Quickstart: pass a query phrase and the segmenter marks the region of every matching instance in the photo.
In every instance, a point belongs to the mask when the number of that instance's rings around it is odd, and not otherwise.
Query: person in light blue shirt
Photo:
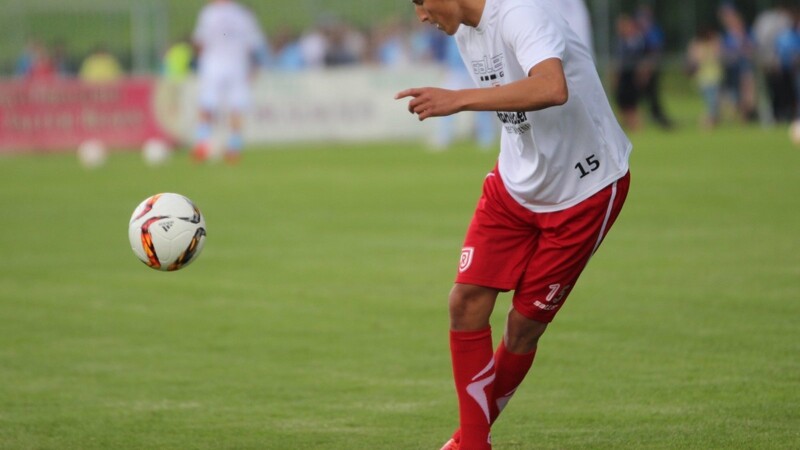
[[[272,40],[274,44],[273,50],[274,56],[274,68],[279,71],[284,71],[293,72],[305,69],[306,65],[299,39],[299,34],[293,29],[286,27],[279,30],[274,36]]]

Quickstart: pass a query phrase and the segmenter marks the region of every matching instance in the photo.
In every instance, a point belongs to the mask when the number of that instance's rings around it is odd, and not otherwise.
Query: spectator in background
[[[340,21],[336,21],[327,28],[327,44],[324,59],[325,65],[329,67],[352,65],[362,61],[366,52],[367,44],[366,40],[362,34],[356,29]]]
[[[122,78],[124,71],[121,66],[116,57],[108,50],[106,46],[101,44],[96,47],[82,62],[79,72],[79,78],[85,82],[90,83],[107,83],[116,81]]]
[[[403,25],[402,21],[397,18],[390,18],[373,30],[373,38],[375,39],[374,58],[381,66],[391,67],[408,66],[412,60],[411,43],[407,30]]]
[[[215,122],[224,113],[228,113],[229,131],[225,146],[225,159],[230,163],[239,162],[244,145],[243,132],[243,115],[249,105],[250,95],[249,83],[257,64],[267,65],[269,52],[266,40],[256,19],[249,10],[234,0],[210,0],[200,12],[193,35],[193,39],[199,55],[198,63],[200,115],[195,134],[195,145],[191,155],[197,161],[205,161],[210,155],[210,146]]]
[[[29,81],[46,81],[55,78],[57,74],[57,70],[50,54],[45,45],[39,39],[31,38],[28,41],[23,51],[16,61],[15,68],[15,74],[18,78],[22,78]]]
[[[731,98],[736,108],[737,113],[742,121],[752,121],[757,118],[756,109],[756,91],[754,67],[754,60],[755,44],[747,29],[744,21],[741,15],[731,3],[724,3],[719,7],[718,14],[724,30],[722,45],[723,53],[724,75],[723,90],[727,97]]]
[[[791,102],[790,106],[793,112],[793,117],[788,118],[800,119],[800,11],[796,7],[793,13],[793,21],[792,25],[777,36],[776,41],[776,50],[780,68],[781,80],[785,85],[787,96]]]
[[[177,117],[186,94],[186,84],[185,82],[193,70],[194,50],[188,39],[184,38],[173,42],[164,53],[162,61],[162,92],[161,99],[165,109],[171,117]]]
[[[631,131],[637,130],[640,126],[640,121],[638,109],[638,104],[641,95],[642,81],[639,73],[645,54],[645,44],[644,39],[635,21],[630,15],[622,14],[617,19],[616,27],[617,35],[616,70],[614,88],[616,102],[622,116],[622,122],[624,127]]]
[[[305,64],[299,40],[299,33],[292,28],[285,26],[277,31],[272,40],[273,44],[274,64],[274,68],[280,71],[287,71],[292,72],[301,70],[305,68]]]
[[[75,68],[73,65],[73,61],[71,61],[65,40],[61,39],[56,39],[51,46],[52,50],[52,63],[57,74],[61,77],[72,77],[76,72]]]
[[[419,63],[434,62],[443,62],[446,58],[445,54],[449,45],[450,37],[445,34],[438,32],[433,28],[418,22],[416,22],[410,26],[409,37],[409,41],[410,55],[412,60]]]
[[[304,33],[299,40],[299,46],[306,69],[317,69],[325,67],[325,59],[329,46],[327,29],[329,26],[330,19],[325,18],[318,21],[316,25]]]
[[[194,49],[187,39],[180,39],[172,44],[167,50],[164,55],[163,62],[163,75],[166,80],[177,82],[182,82],[186,80],[188,76],[192,71],[192,66],[194,58]]]
[[[655,20],[654,13],[650,5],[642,3],[637,10],[636,21],[641,31],[645,46],[643,59],[639,70],[642,83],[642,94],[647,103],[651,118],[660,126],[665,129],[670,129],[673,125],[672,121],[666,116],[661,99],[661,88],[660,84],[662,65],[662,57],[665,44],[665,37],[661,28]]]
[[[755,40],[757,51],[756,63],[760,73],[763,77],[770,102],[769,112],[771,116],[768,121],[786,122],[792,118],[793,114],[792,95],[792,81],[786,77],[782,69],[778,56],[777,37],[792,28],[792,16],[785,2],[780,2],[776,7],[766,9],[757,15],[753,25],[753,35]]]
[[[427,27],[428,40],[433,60],[438,61],[442,61],[445,59],[447,52],[448,40],[451,38],[445,34],[440,32],[434,28]],[[417,25],[417,29],[422,28],[422,25]]]
[[[702,125],[707,128],[714,128],[720,122],[720,91],[723,74],[721,41],[718,33],[712,27],[702,27],[690,43],[687,52],[689,70],[700,90],[705,104],[705,116],[702,121]]]
[[[31,72],[39,53],[41,44],[37,39],[29,38],[15,62],[14,75],[19,78],[27,78]]]

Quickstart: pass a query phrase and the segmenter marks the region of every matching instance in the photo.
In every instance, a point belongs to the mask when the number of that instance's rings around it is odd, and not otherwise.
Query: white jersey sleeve
[[[533,67],[543,61],[552,58],[563,59],[566,47],[564,37],[552,21],[542,14],[537,4],[525,4],[515,6],[507,10],[501,19],[502,25],[500,29],[504,41],[508,43],[510,47],[514,49],[515,55],[525,74],[528,74]]]

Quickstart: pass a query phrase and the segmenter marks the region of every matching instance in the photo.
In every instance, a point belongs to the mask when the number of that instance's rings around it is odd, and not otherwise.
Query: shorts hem
[[[532,313],[519,308],[512,302],[513,309],[526,318],[535,321],[548,324],[553,321],[557,312],[560,311],[560,308],[553,313],[548,312],[544,313],[540,311],[533,311]]]
[[[516,282],[508,281],[500,281],[478,277],[462,276],[458,276],[455,281],[456,283],[463,284],[470,284],[493,289],[497,289],[505,292],[513,290],[516,286]]]

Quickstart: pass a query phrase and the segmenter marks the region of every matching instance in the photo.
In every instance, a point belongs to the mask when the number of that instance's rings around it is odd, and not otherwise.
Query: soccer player
[[[210,0],[200,12],[193,35],[193,40],[199,54],[198,63],[198,72],[200,95],[200,117],[195,133],[195,145],[192,156],[200,162],[208,158],[214,122],[224,112],[228,112],[230,128],[225,150],[226,161],[235,162],[239,160],[244,143],[242,133],[242,116],[248,106],[250,94],[249,83],[256,61],[265,62],[268,53],[266,40],[255,18],[249,10],[232,0]]]
[[[418,20],[430,23],[457,40],[461,55],[479,88],[454,90],[427,87],[407,89],[397,94],[396,99],[409,98],[408,110],[420,120],[465,111],[496,111],[503,127],[497,166],[485,177],[482,194],[464,240],[456,281],[449,296],[450,344],[454,378],[458,401],[460,426],[442,450],[491,450],[490,427],[526,375],[534,359],[538,340],[568,297],[579,276],[617,218],[627,195],[629,183],[628,158],[633,147],[616,120],[602,87],[589,49],[561,16],[551,0],[412,0]],[[514,291],[503,339],[494,353],[489,319],[499,292]]]

